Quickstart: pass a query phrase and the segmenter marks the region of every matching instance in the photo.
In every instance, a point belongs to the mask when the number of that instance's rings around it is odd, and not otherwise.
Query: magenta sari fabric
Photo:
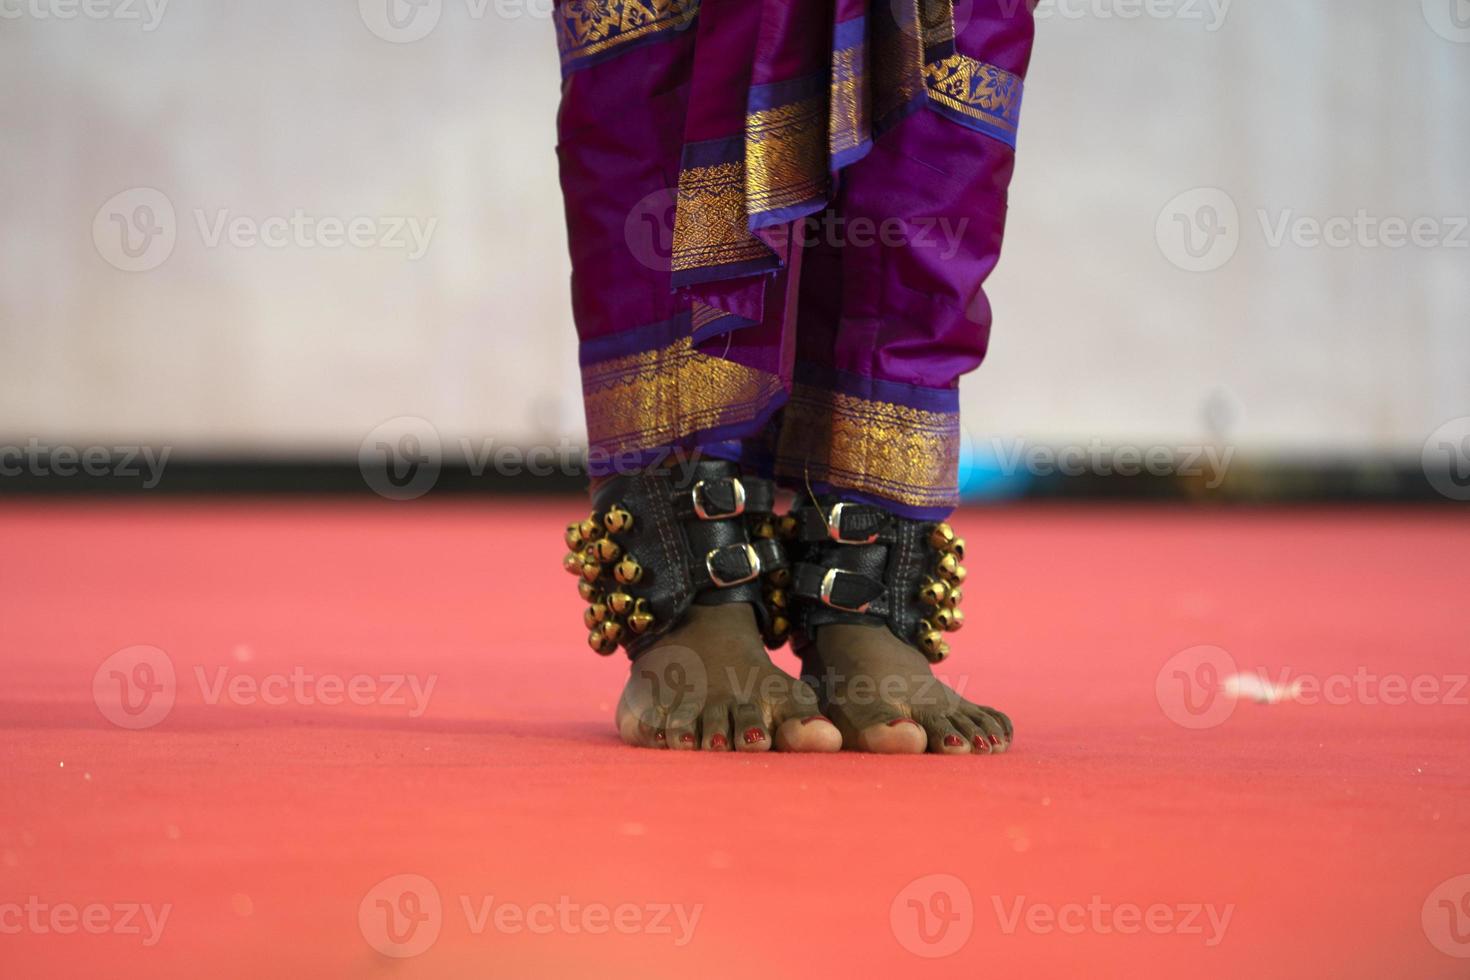
[[[1026,0],[563,0],[556,12],[564,75],[558,150],[573,262],[572,288],[594,475],[636,463],[670,447],[698,448],[746,463],[791,485],[874,502],[920,519],[942,516],[955,506],[959,444],[957,381],[984,358],[992,317],[982,287],[999,258],[1024,77],[1034,32]]]

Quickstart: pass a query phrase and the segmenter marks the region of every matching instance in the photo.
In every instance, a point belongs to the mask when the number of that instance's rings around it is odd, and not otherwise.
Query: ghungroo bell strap
[[[776,490],[769,480],[740,476],[736,465],[721,461],[700,461],[682,480],[657,472],[612,478],[597,489],[589,518],[566,529],[564,568],[579,577],[579,595],[589,603],[583,615],[591,646],[598,654],[611,655],[621,646],[633,657],[681,621],[692,604],[749,603],[754,609],[767,643],[774,647],[784,643],[791,628],[785,611],[786,591],[791,580],[787,559],[772,517]]]
[[[898,638],[920,649],[933,663],[943,660],[950,653],[944,634],[958,630],[964,622],[959,607],[962,597],[964,543],[947,524],[906,519],[878,507],[826,498],[802,505],[786,519],[781,530],[791,539],[796,630],[809,637],[821,626],[836,623],[884,623]]]

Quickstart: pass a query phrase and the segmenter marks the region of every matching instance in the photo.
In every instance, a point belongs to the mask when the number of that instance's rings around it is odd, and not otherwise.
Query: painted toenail
[[[756,744],[765,741],[765,735],[763,731],[755,727],[745,730],[744,736],[744,740],[747,745]]]
[[[917,722],[911,719],[905,718],[898,718],[887,723],[887,727],[895,727],[901,724],[911,724],[919,727]]]
[[[962,746],[965,744],[963,740],[960,736],[951,734],[945,736],[943,741],[946,746],[957,747]]]
[[[822,721],[831,724],[830,719],[820,715],[803,718],[800,723],[804,726],[813,722]]]
[[[995,746],[1000,746],[1001,740],[993,734],[989,736],[990,743]]]
[[[990,747],[983,735],[978,735],[973,738],[973,743],[976,748],[989,751]]]
[[[683,744],[695,744],[695,736],[691,733],[683,733],[680,737],[680,742]]]
[[[658,730],[655,737],[658,742],[666,742],[667,737],[665,730]]]
[[[710,740],[710,747],[714,749],[723,749],[727,747],[728,743],[724,735],[720,734],[714,734]]]

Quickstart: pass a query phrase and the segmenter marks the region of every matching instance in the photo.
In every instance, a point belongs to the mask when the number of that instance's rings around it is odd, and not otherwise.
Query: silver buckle
[[[746,495],[742,482],[737,478],[731,478],[730,482],[733,487],[735,498],[735,509],[729,513],[711,514],[705,510],[701,497],[701,491],[707,481],[701,480],[694,485],[691,491],[693,507],[698,517],[702,520],[724,520],[741,516],[745,513]]]
[[[863,545],[870,544],[876,541],[879,533],[875,532],[866,539],[846,539],[841,536],[841,516],[846,503],[837,503],[832,507],[827,520],[829,535],[836,543],[851,545]]]
[[[820,589],[820,598],[824,605],[837,610],[852,613],[866,613],[870,607],[871,603],[865,603],[856,608],[840,606],[832,602],[832,595],[838,575],[844,572],[840,569],[833,568],[827,571],[822,581]]]
[[[761,563],[759,554],[753,545],[745,544],[713,549],[706,555],[706,567],[710,578],[718,587],[725,588],[732,587],[748,583],[757,579],[761,574]],[[717,554],[730,548],[744,548],[751,571],[748,575],[736,580],[725,580],[720,578],[714,567],[714,559]]]

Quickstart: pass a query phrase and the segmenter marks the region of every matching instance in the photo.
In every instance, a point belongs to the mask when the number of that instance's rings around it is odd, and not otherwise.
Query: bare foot
[[[836,723],[847,749],[889,754],[917,754],[927,752],[952,755],[1001,753],[1009,748],[1013,735],[1013,724],[1004,713],[966,700],[934,676],[930,663],[919,650],[899,640],[885,625],[830,624],[818,629],[814,642],[804,652],[809,680],[816,687],[823,712]]]
[[[752,608],[744,603],[692,606],[685,621],[638,656],[617,708],[616,721],[621,736],[628,745],[655,749],[758,752],[774,749],[796,752],[838,752],[844,740],[834,725],[820,714],[816,694],[805,684],[777,668],[769,658]]]

